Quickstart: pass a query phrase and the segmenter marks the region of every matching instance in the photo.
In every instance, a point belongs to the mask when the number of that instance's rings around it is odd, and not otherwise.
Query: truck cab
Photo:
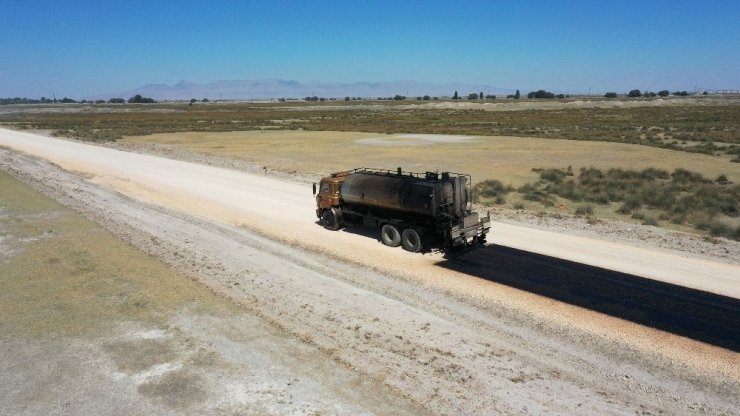
[[[318,190],[316,182],[313,185],[313,191],[316,198],[316,214],[320,219],[325,210],[329,210],[333,207],[338,207],[340,204],[340,191],[341,185],[351,172],[352,171],[344,171],[330,174],[329,176],[322,178],[318,184]]]

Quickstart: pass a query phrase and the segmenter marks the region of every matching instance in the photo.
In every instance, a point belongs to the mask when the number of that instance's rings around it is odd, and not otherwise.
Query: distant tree
[[[325,97],[321,97],[320,99],[319,97],[319,101],[324,102],[326,101],[326,98]]]
[[[563,94],[558,94],[557,93],[556,98],[560,99],[564,99],[565,97],[565,95]]]
[[[398,101],[401,101],[406,99],[408,97],[397,94],[391,99]]]
[[[494,95],[489,95],[491,94],[485,96],[486,99],[495,100],[496,98],[496,96]]]
[[[666,97],[670,94],[668,90],[662,90],[658,92],[658,95],[661,97]]]
[[[687,91],[677,91],[673,93],[673,95],[678,96],[687,96],[689,95]]]
[[[519,89],[517,89],[513,97],[515,99],[520,99],[520,93]]]
[[[142,96],[138,94],[134,96],[130,98],[129,97],[128,103],[156,103],[154,102],[156,101],[151,98],[147,97],[142,97]]]
[[[204,98],[200,101],[204,103],[210,102],[209,101],[209,99],[205,98]]]
[[[347,96],[343,99],[346,101],[350,101],[350,97],[348,96]]]
[[[95,100],[95,104],[101,104],[105,103],[105,100],[99,99],[97,100]]]
[[[429,95],[425,95],[421,98],[424,98],[422,99],[426,101],[430,100],[430,96]]]
[[[703,90],[702,95],[708,95],[708,91],[704,91]]]
[[[125,100],[122,98],[110,98],[108,101],[108,103],[120,104],[125,103]]]
[[[552,93],[541,89],[534,92],[532,92],[528,93],[527,97],[531,99],[533,98],[542,99],[554,99],[556,95]]]
[[[455,91],[453,96],[452,98],[453,100],[457,100],[459,99],[458,92],[459,91]]]
[[[642,94],[639,89],[633,89],[628,93],[628,97],[636,98],[642,96]]]
[[[480,92],[479,93],[479,99],[483,100],[484,99],[484,95],[482,91]]]
[[[190,103],[192,104],[197,102],[198,100],[194,98],[191,98]]]
[[[468,100],[475,100],[479,97],[477,93],[470,93],[467,97]]]
[[[76,101],[75,100],[70,98],[64,97],[64,98],[59,101],[59,102],[64,103],[76,103]]]
[[[435,97],[437,96],[433,97],[433,100],[436,100],[434,101],[439,100],[439,97]]]
[[[617,98],[617,96],[618,96],[616,92],[608,92],[603,96],[606,98]]]
[[[509,94],[511,95],[507,95],[506,98],[509,99],[514,99],[516,98],[514,94]]]

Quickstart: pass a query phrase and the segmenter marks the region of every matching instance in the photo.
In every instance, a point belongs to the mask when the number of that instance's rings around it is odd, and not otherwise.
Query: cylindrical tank
[[[432,181],[412,176],[370,172],[357,172],[348,176],[341,185],[340,194],[344,203],[388,210],[395,210],[401,212],[418,214],[431,217],[437,217],[439,207],[445,194],[442,181]]]

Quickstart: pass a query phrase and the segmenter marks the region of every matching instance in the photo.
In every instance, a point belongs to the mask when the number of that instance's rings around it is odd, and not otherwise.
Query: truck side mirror
[[[313,185],[313,195],[316,195],[316,183],[311,184]]]

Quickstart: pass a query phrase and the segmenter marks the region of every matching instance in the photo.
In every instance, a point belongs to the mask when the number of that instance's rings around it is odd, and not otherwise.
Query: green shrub
[[[577,207],[575,211],[575,214],[581,216],[589,216],[594,214],[593,207],[590,205],[582,205],[578,207]]]
[[[494,197],[498,195],[504,195],[511,191],[511,187],[505,187],[500,181],[496,180],[486,180],[475,185],[475,189],[480,197]]]
[[[523,199],[538,202],[546,206],[554,206],[557,196],[571,201],[604,204],[621,203],[617,211],[649,225],[659,225],[659,220],[677,224],[687,224],[704,231],[731,238],[740,231],[720,221],[722,215],[735,219],[740,216],[740,185],[733,184],[726,175],[719,175],[715,180],[707,179],[698,173],[679,168],[670,173],[666,170],[650,168],[641,171],[615,168],[604,171],[594,168],[581,168],[576,176],[570,167],[566,169],[541,168],[531,169],[540,175],[536,182],[526,184],[517,189]],[[505,203],[504,195],[513,189],[506,187],[498,180],[482,182],[474,188],[497,204]],[[593,206],[584,204],[573,210],[576,215],[593,216]],[[642,212],[643,207],[655,212],[654,216],[649,216]],[[525,205],[518,203],[513,208],[523,209]]]
[[[709,225],[708,230],[712,236],[719,236],[726,237],[732,235],[733,229],[728,225],[719,221],[715,221]]]
[[[524,199],[533,201],[538,202],[545,206],[554,206],[554,197],[545,191],[546,190],[539,189],[537,185],[526,184],[518,189]]]
[[[642,203],[638,197],[632,196],[625,200],[622,206],[618,210],[619,213],[625,214],[629,214],[634,210],[642,208]]]
[[[642,219],[642,224],[644,225],[657,226],[659,225],[658,220],[651,216],[644,215]]]

